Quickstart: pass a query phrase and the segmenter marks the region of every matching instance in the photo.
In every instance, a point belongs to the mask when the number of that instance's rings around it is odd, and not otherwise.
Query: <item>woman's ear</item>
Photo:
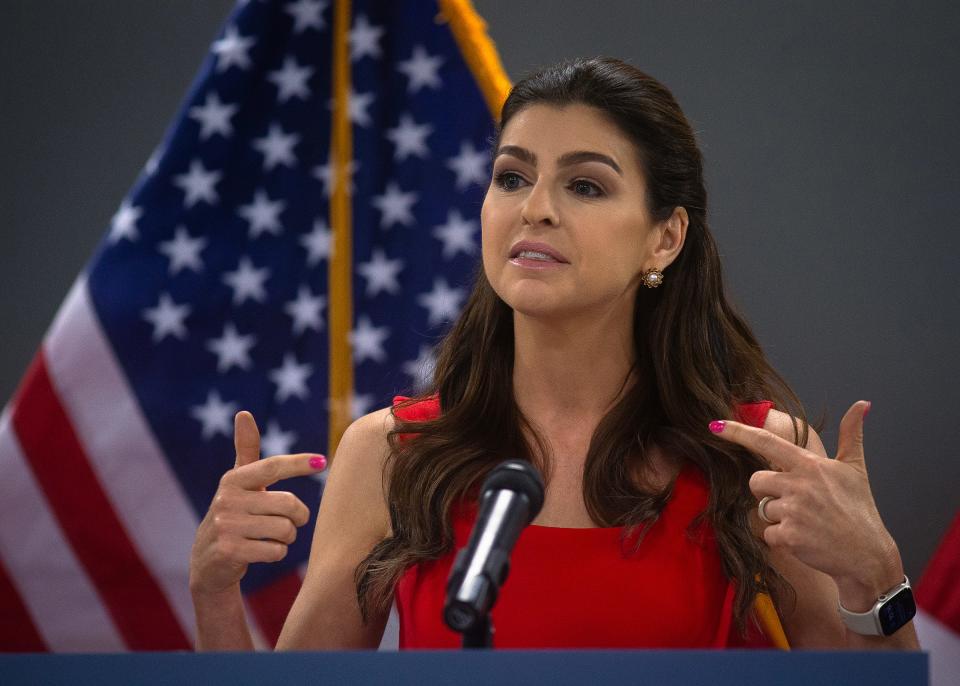
[[[657,264],[662,265],[661,269],[672,263],[680,253],[684,243],[689,222],[688,213],[684,207],[678,205],[674,210],[670,217],[658,224],[659,239],[653,254]]]

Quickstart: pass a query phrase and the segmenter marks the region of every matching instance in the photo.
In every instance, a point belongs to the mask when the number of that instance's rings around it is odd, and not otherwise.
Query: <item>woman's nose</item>
[[[538,225],[555,226],[559,223],[559,219],[553,197],[547,184],[542,180],[533,185],[521,209],[521,218],[523,222],[534,226]]]

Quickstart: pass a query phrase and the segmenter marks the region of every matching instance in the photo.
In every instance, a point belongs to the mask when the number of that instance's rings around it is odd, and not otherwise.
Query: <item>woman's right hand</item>
[[[280,480],[316,473],[326,467],[326,459],[321,455],[308,454],[280,455],[260,459],[260,437],[254,418],[249,412],[241,411],[235,417],[236,465],[223,476],[208,512],[199,526],[191,554],[190,571],[190,588],[193,595],[214,596],[237,586],[251,562],[270,562],[282,560],[296,537],[297,528],[307,523],[310,513],[305,504],[291,492],[267,491],[267,487]]]

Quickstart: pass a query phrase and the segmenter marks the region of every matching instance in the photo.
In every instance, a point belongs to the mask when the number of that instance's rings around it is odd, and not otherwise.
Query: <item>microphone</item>
[[[481,632],[487,633],[486,641],[475,645],[490,645],[488,614],[496,601],[499,589],[506,579],[509,569],[509,556],[522,529],[532,521],[542,508],[544,500],[544,487],[541,475],[530,463],[518,460],[508,460],[495,467],[482,485],[479,514],[467,544],[456,556],[447,584],[447,597],[443,613],[445,622],[451,629],[465,634],[465,647],[469,644],[467,636]]]

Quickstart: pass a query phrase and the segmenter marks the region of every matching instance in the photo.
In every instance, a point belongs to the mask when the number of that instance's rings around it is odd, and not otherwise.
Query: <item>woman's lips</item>
[[[520,241],[511,248],[509,262],[513,265],[529,269],[540,270],[558,268],[569,263],[565,257],[553,247],[545,243],[528,241]]]
[[[524,250],[514,257],[509,260],[511,264],[528,269],[541,270],[558,268],[566,265],[567,263],[559,261],[553,257],[545,253],[537,251]]]

